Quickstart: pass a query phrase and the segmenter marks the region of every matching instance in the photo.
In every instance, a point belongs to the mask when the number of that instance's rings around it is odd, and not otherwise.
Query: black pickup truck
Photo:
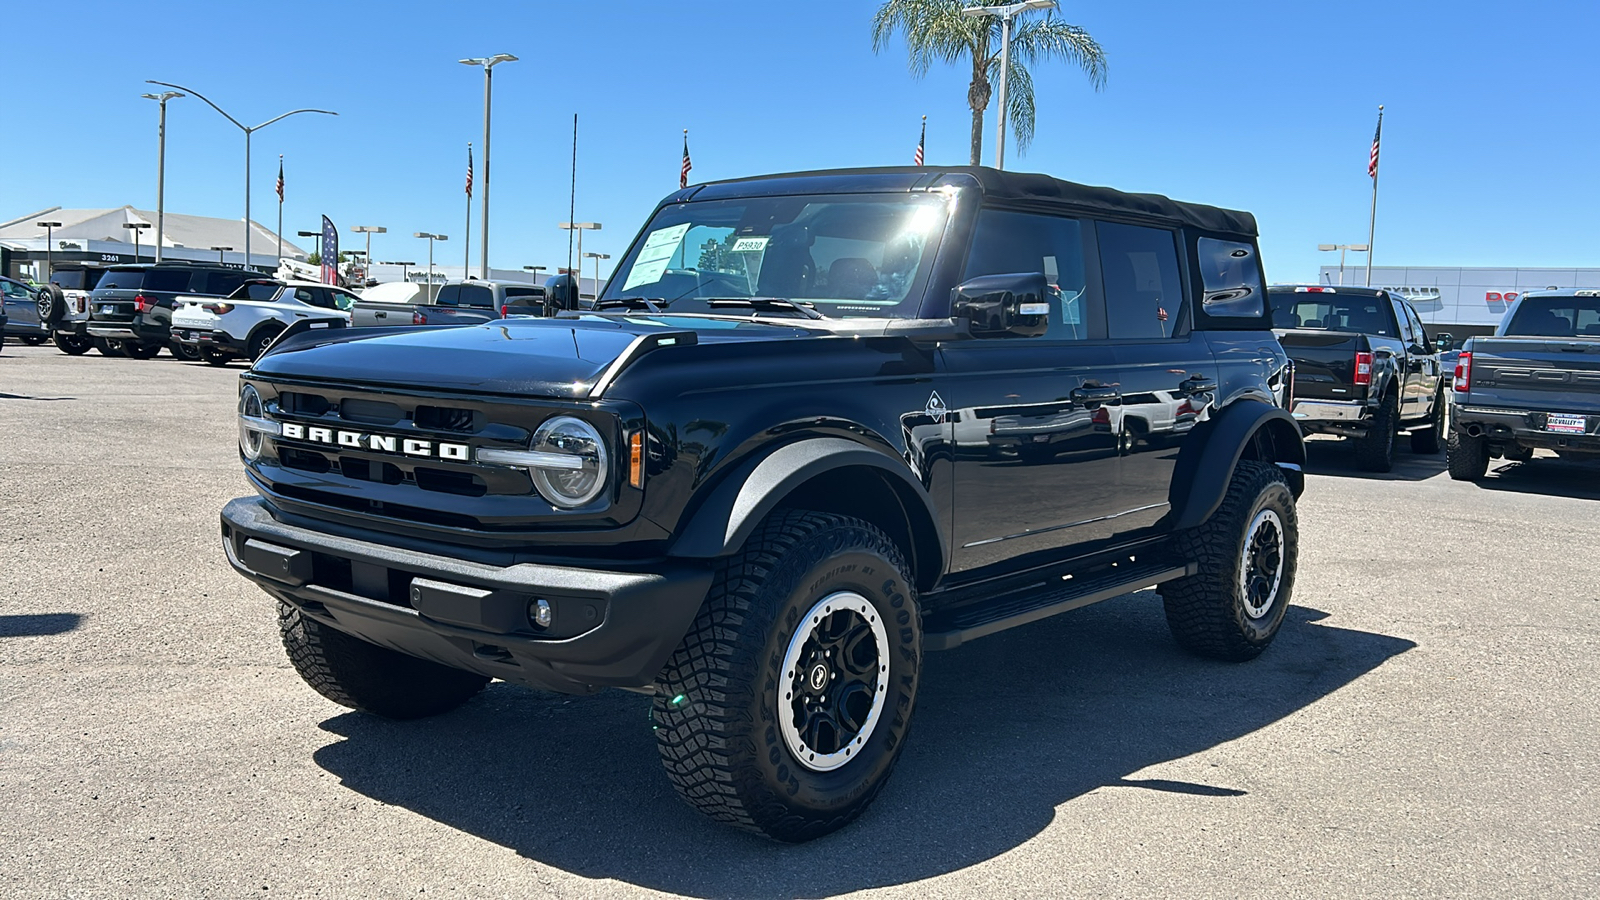
[[[1392,469],[1397,432],[1409,431],[1411,448],[1416,453],[1437,454],[1442,447],[1444,418],[1446,414],[1446,373],[1442,373],[1436,351],[1413,307],[1396,294],[1373,288],[1318,285],[1275,285],[1270,288],[1274,331],[1294,364],[1293,415],[1306,433],[1343,436],[1352,439],[1358,464],[1369,471],[1386,472]]]
[[[1520,462],[1531,460],[1535,449],[1549,449],[1561,456],[1588,459],[1600,458],[1600,290],[1533,291],[1523,295],[1506,315],[1492,337],[1471,337],[1460,352],[1454,374],[1452,422],[1447,455],[1451,477],[1459,480],[1478,480],[1486,474],[1490,457]]]
[[[232,566],[276,599],[283,642],[308,684],[337,703],[397,719],[435,714],[469,701],[492,677],[575,695],[615,686],[652,695],[654,735],[669,778],[684,799],[714,819],[783,840],[806,840],[844,826],[878,795],[905,743],[925,654],[1136,590],[1157,586],[1174,636],[1192,652],[1233,661],[1258,656],[1278,632],[1294,586],[1304,445],[1286,409],[1288,361],[1272,333],[1254,220],[1249,214],[991,169],[910,167],[800,173],[690,186],[663,201],[625,254],[595,309],[458,328],[290,328],[240,381],[239,443],[246,474],[258,493],[222,510],[222,544]],[[995,456],[982,439],[957,441],[958,433],[1011,414],[1049,424],[1016,438],[1050,452]],[[1126,430],[1138,419],[1165,422],[1162,441],[1133,440]]]

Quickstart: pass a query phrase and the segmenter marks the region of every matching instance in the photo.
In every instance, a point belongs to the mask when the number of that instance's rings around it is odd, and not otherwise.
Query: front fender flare
[[[1222,503],[1237,464],[1259,435],[1269,441],[1276,457],[1273,461],[1283,469],[1296,498],[1303,492],[1305,452],[1300,429],[1290,414],[1281,408],[1262,401],[1240,399],[1200,427],[1208,427],[1205,435],[1191,435],[1188,443],[1201,436],[1196,453],[1183,455],[1178,461],[1170,497],[1176,516],[1173,529],[1190,528],[1203,523]]]

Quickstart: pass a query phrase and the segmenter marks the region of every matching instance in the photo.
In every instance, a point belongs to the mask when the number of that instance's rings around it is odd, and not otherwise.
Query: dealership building
[[[155,261],[157,213],[126,206],[114,208],[82,209],[51,208],[0,221],[0,248],[4,257],[3,275],[43,280],[45,262],[105,265]],[[165,260],[205,261],[244,266],[244,221],[166,212],[162,225],[162,255]],[[255,222],[251,227],[251,263],[269,272],[278,266],[279,235]],[[305,259],[307,252],[289,241],[282,241],[283,256]],[[41,226],[41,222],[53,223],[49,230]]]
[[[1491,333],[1515,298],[1528,291],[1563,288],[1590,288],[1600,290],[1600,268],[1487,268],[1374,266],[1370,284],[1390,290],[1406,298],[1416,309],[1430,333],[1448,332],[1458,337]],[[1353,285],[1365,284],[1365,267],[1351,265],[1343,269],[1344,282]],[[1339,266],[1323,266],[1320,275],[1320,283],[1338,286],[1342,272]]]

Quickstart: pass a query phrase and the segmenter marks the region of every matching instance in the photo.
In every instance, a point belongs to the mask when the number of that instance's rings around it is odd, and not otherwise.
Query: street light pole
[[[503,53],[491,57],[459,60],[461,64],[482,66],[484,71],[484,116],[482,158],[482,187],[480,245],[480,279],[488,279],[490,180],[490,143],[491,121],[492,70],[495,65],[504,62],[517,61],[518,57]]]
[[[135,263],[140,262],[140,232],[150,227],[149,222],[127,222],[122,224],[122,228],[133,231],[135,246]]]
[[[577,282],[578,292],[581,296],[581,262],[584,255],[582,249],[582,236],[585,230],[602,230],[602,224],[593,222],[577,223],[564,222],[558,224],[561,229],[576,232],[579,268]]]
[[[962,12],[969,16],[988,16],[1000,18],[1002,26],[1001,66],[997,116],[996,169],[1004,169],[1005,134],[1007,117],[1007,100],[1009,73],[1009,48],[1012,22],[1017,14],[1030,9],[1058,9],[1057,0],[1025,0],[1001,6],[980,6],[963,8]]]
[[[206,103],[244,132],[245,138],[245,217],[244,263],[246,270],[250,268],[251,216],[250,209],[251,203],[250,180],[251,137],[253,133],[290,116],[301,113],[316,113],[338,116],[336,112],[326,110],[305,108],[290,111],[254,126],[246,126],[233,117],[208,98],[193,89],[179,85],[147,79],[147,83],[188,92]]]
[[[422,232],[416,232],[413,236],[417,238],[426,238],[429,242],[428,285],[428,302],[432,303],[436,295],[434,288],[434,272],[433,249],[434,241],[448,241],[447,235]]]
[[[62,227],[62,223],[57,221],[37,221],[36,226],[45,228],[47,232],[46,251],[46,269],[43,280],[48,283],[53,271],[53,227]]]
[[[187,96],[179,91],[168,91],[158,94],[147,93],[140,95],[144,98],[158,101],[160,108],[158,135],[158,167],[157,242],[155,261],[160,264],[163,258],[164,230],[164,163],[166,108],[168,100]]]
[[[531,272],[536,285],[538,282],[539,272],[546,270],[547,266],[536,266],[526,265],[521,268],[527,271]]]
[[[225,263],[224,255],[226,251],[232,251],[234,248],[230,246],[212,246],[211,249],[219,252],[219,264]]]
[[[365,255],[367,270],[367,274],[365,280],[371,280],[371,271],[372,259],[370,249],[371,236],[373,233],[384,234],[388,231],[384,226],[362,226],[358,225],[351,228],[352,233],[362,233],[366,235],[366,250]]]
[[[1346,251],[1361,252],[1370,252],[1370,245],[1366,244],[1318,244],[1318,250],[1325,252],[1338,251],[1340,255],[1339,272],[1339,286],[1344,286],[1345,256]]]
[[[587,258],[595,259],[595,298],[597,302],[600,294],[600,261],[611,258],[610,254],[591,252],[584,255]]]

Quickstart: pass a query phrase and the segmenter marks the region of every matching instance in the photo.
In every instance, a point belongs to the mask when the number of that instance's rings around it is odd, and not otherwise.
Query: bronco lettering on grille
[[[312,443],[412,456],[467,462],[470,458],[470,447],[463,444],[404,438],[394,436],[306,426],[287,422],[282,424],[282,438]]]

